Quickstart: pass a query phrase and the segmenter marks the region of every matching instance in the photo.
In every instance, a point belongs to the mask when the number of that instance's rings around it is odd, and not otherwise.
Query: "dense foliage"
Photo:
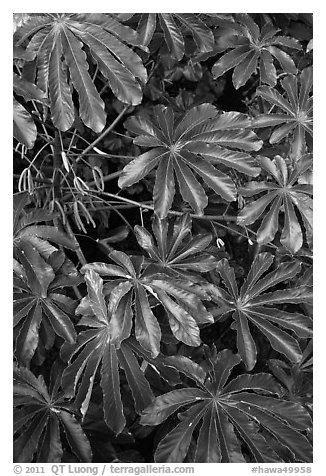
[[[18,462],[231,462],[312,462],[312,14],[98,14],[14,14],[14,268],[14,459]]]

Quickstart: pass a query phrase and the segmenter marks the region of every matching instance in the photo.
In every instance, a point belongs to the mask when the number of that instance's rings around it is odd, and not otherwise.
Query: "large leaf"
[[[311,427],[310,417],[303,405],[280,399],[282,389],[270,374],[260,373],[253,375],[243,374],[236,378],[228,381],[232,369],[240,362],[240,358],[229,350],[223,350],[209,362],[214,369],[201,388],[181,388],[159,396],[142,413],[140,422],[144,425],[158,425],[174,412],[181,411],[178,415],[181,422],[161,439],[155,453],[155,462],[180,463],[185,459],[196,428],[201,424],[193,462],[233,463],[246,461],[242,452],[243,444],[256,462],[282,462],[282,445],[286,446],[297,461],[312,462],[312,447],[302,432]],[[271,447],[258,429],[263,430],[280,441],[280,447]],[[186,404],[189,409],[181,410]],[[250,390],[250,394],[244,390]]]
[[[248,225],[253,223],[263,216],[263,219],[257,233],[257,241],[260,243],[266,243],[273,240],[276,233],[279,227],[279,215],[282,209],[284,216],[284,223],[280,241],[290,252],[294,253],[298,252],[304,243],[302,229],[302,225],[306,232],[306,241],[310,246],[312,239],[312,225],[313,215],[312,188],[309,186],[303,186],[298,182],[302,174],[310,167],[311,163],[310,155],[305,155],[295,165],[293,169],[288,167],[283,157],[277,156],[273,161],[266,157],[260,157],[260,161],[261,167],[275,180],[266,182],[250,182],[245,186],[238,189],[242,196],[249,197],[262,192],[267,192],[255,201],[252,201],[241,210],[238,216],[238,223],[242,225]],[[295,207],[302,217],[302,224],[298,220]],[[266,212],[267,206],[270,209]]]
[[[223,28],[220,43],[224,45],[220,47],[220,51],[229,50],[214,65],[211,72],[216,79],[221,76],[229,70],[234,68],[232,79],[235,88],[237,89],[246,84],[252,75],[255,74],[259,65],[260,77],[261,81],[271,86],[275,86],[277,81],[277,72],[274,63],[275,58],[285,73],[296,74],[297,69],[293,60],[290,55],[278,47],[283,47],[301,50],[301,46],[298,40],[290,37],[286,37],[278,35],[278,30],[273,27],[271,23],[264,24],[261,30],[249,14],[234,14],[234,21],[226,20],[218,21]]]
[[[79,104],[79,114],[84,124],[96,132],[100,132],[104,128],[106,121],[106,115],[103,102],[95,86],[89,70],[90,66],[90,57],[97,63],[99,71],[120,101],[133,105],[140,104],[142,97],[142,90],[137,78],[144,84],[147,79],[147,73],[138,55],[124,43],[140,46],[140,40],[136,32],[130,28],[121,24],[113,14],[94,14],[41,14],[32,16],[14,35],[14,44],[18,46],[25,42],[27,43],[27,52],[36,58],[37,76],[37,86],[49,96],[52,120],[59,130],[66,131],[71,127],[75,119],[74,106],[72,98],[73,89],[78,92]],[[90,55],[86,55],[85,46]]]
[[[14,461],[21,463],[32,463],[35,454],[38,463],[51,463],[60,462],[63,455],[61,436],[65,433],[69,446],[80,462],[92,462],[92,453],[90,444],[79,423],[73,414],[67,410],[68,401],[65,395],[57,389],[51,392],[46,386],[42,374],[37,378],[27,369],[23,367],[15,367],[14,372],[14,432],[16,436],[14,443]],[[22,401],[20,396],[25,396]],[[56,368],[54,364],[52,371]]]
[[[119,187],[124,188],[137,182],[144,177],[153,169],[158,166],[153,196],[155,212],[161,218],[165,218],[171,206],[175,194],[174,175],[177,179],[182,197],[194,210],[198,214],[202,214],[208,203],[207,197],[201,181],[227,201],[233,201],[236,197],[236,189],[231,177],[217,168],[216,164],[236,169],[251,176],[257,176],[260,170],[253,158],[248,153],[231,150],[238,149],[250,152],[260,150],[262,143],[252,131],[244,129],[250,127],[250,119],[243,114],[233,112],[219,113],[211,104],[203,104],[191,109],[181,117],[175,117],[171,107],[155,106],[151,117],[139,115],[128,119],[124,125],[136,136],[133,143],[145,147],[154,147],[133,160],[126,165],[119,180]],[[200,182],[195,175],[200,176]]]
[[[242,286],[240,292],[237,291],[234,274],[226,259],[220,261],[216,268],[228,289],[222,297],[225,301],[226,311],[221,314],[232,312],[233,321],[232,328],[236,330],[238,351],[248,370],[252,370],[256,363],[257,349],[249,326],[256,326],[259,331],[263,333],[275,350],[283,354],[291,361],[297,364],[301,359],[301,349],[296,339],[284,330],[290,330],[299,337],[309,337],[312,333],[312,321],[310,317],[297,313],[280,310],[276,306],[283,303],[296,303],[309,302],[312,297],[310,289],[304,286],[300,286],[296,288],[289,288],[283,291],[265,292],[270,288],[297,275],[300,270],[300,266],[297,262],[281,263],[276,270],[270,272],[262,278],[261,277],[271,266],[273,259],[269,253],[261,253],[256,256],[248,275]],[[230,284],[234,291],[230,293]]]

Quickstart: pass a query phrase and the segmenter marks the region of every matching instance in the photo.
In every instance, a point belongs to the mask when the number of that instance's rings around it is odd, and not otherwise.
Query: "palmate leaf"
[[[89,308],[83,304],[77,308],[76,312],[83,315],[79,324],[90,328],[79,333],[75,344],[64,344],[61,349],[61,357],[69,363],[63,373],[62,384],[67,394],[72,396],[76,393],[75,403],[84,416],[87,412],[97,370],[101,366],[101,378],[100,383],[103,394],[103,401],[104,417],[107,424],[116,434],[121,433],[126,423],[121,397],[119,368],[123,369],[131,390],[137,412],[143,410],[154,398],[148,382],[145,377],[135,356],[135,345],[129,346],[126,340],[130,336],[132,318],[131,301],[125,289],[124,294],[120,286],[119,308],[111,302],[107,305],[103,291],[103,280],[94,270],[88,269],[85,275],[88,290]],[[114,299],[117,301],[117,291]],[[79,379],[80,384],[77,390]]]
[[[228,349],[219,353],[211,364],[213,368],[200,388],[181,388],[159,396],[142,413],[140,422],[144,425],[158,425],[170,415],[187,405],[187,409],[177,414],[181,422],[160,441],[155,452],[155,462],[180,463],[186,458],[194,430],[201,424],[196,444],[196,450],[193,462],[228,463],[246,462],[241,447],[245,445],[255,462],[283,462],[282,456],[270,446],[259,430],[263,429],[277,439],[281,448],[286,447],[297,461],[312,462],[312,447],[303,432],[311,426],[311,421],[308,413],[302,404],[281,400],[281,387],[271,375],[266,373],[251,374],[243,374],[229,381],[231,370],[242,360]]]
[[[283,209],[284,217],[284,225],[280,240],[283,246],[292,253],[298,252],[303,244],[302,226],[297,217],[295,208],[301,217],[303,226],[305,230],[307,244],[312,245],[312,225],[313,217],[312,186],[298,183],[300,178],[311,166],[311,157],[308,153],[295,163],[294,168],[289,168],[282,157],[276,156],[274,160],[264,157],[258,158],[262,169],[273,178],[273,182],[249,182],[246,186],[239,188],[239,193],[245,197],[267,192],[259,198],[246,205],[240,212],[237,220],[240,225],[248,225],[256,222],[259,218],[264,217],[257,233],[257,243],[265,243],[272,241],[279,227],[279,214]]]
[[[27,46],[26,51],[36,56],[37,78],[37,86],[49,96],[53,123],[59,130],[66,131],[72,126],[75,118],[74,106],[72,98],[73,89],[78,92],[79,104],[79,115],[85,125],[96,132],[100,132],[105,125],[106,115],[103,102],[95,86],[89,71],[89,61],[84,47],[96,63],[100,72],[108,82],[115,96],[122,102],[133,105],[140,104],[142,97],[142,89],[137,77],[143,85],[147,81],[147,73],[138,55],[124,43],[141,46],[137,33],[129,27],[123,25],[111,14],[56,14],[42,14],[34,16],[20,28],[16,32],[14,36],[14,44],[18,46],[25,42]]]
[[[84,273],[94,272],[110,279],[104,285],[103,290],[109,299],[109,306],[112,311],[114,326],[118,326],[121,331],[114,331],[114,343],[119,347],[120,343],[130,335],[133,314],[130,303],[134,302],[135,324],[135,337],[144,349],[151,353],[152,357],[156,357],[160,351],[161,329],[159,323],[150,306],[149,299],[154,297],[156,302],[162,304],[167,314],[171,330],[177,339],[191,346],[199,346],[201,342],[199,334],[199,324],[213,323],[213,318],[202,303],[202,299],[211,300],[210,296],[198,286],[190,282],[181,281],[166,275],[158,273],[153,274],[143,270],[144,262],[144,257],[129,256],[122,252],[114,251],[109,254],[110,259],[117,264],[95,263],[90,263],[83,266],[81,270]],[[87,314],[92,306],[90,299],[85,297],[78,309]]]
[[[205,250],[212,241],[212,236],[208,234],[192,236],[191,232],[192,222],[189,215],[184,215],[174,220],[162,219],[155,216],[153,220],[152,227],[154,237],[143,227],[139,226],[135,226],[135,232],[138,243],[149,255],[147,262],[151,264],[151,267],[147,269],[147,274],[150,269],[153,274],[156,272],[165,273],[178,279],[194,280],[195,282],[204,279],[199,275],[190,273],[205,273],[215,268],[217,262],[216,258]]]
[[[45,225],[40,225],[39,222],[47,222],[53,220],[56,216],[55,214],[51,215],[47,210],[41,209],[35,209],[27,213],[23,209],[27,202],[21,194],[16,194],[14,197],[14,238],[13,242],[14,246],[14,255],[21,263],[24,267],[29,287],[33,292],[42,297],[47,297],[47,292],[49,284],[55,279],[55,271],[61,267],[62,274],[77,278],[78,273],[73,267],[69,270],[63,271],[62,266],[65,260],[64,254],[55,247],[51,243],[73,250],[77,249],[78,245],[77,241],[71,238],[55,226]],[[66,264],[71,262],[66,259]],[[58,281],[54,284],[58,287]]]
[[[141,367],[139,360],[148,364],[171,386],[181,383],[179,371],[191,372],[198,375],[198,380],[203,379],[202,372],[198,371],[195,364],[185,357],[166,357],[161,354],[154,359],[149,352],[143,349],[133,337],[123,340],[118,346],[111,337],[114,331],[109,330],[114,327],[112,320],[113,315],[108,312],[108,319],[111,326],[106,326],[98,321],[95,314],[91,315],[86,311],[79,324],[86,325],[90,329],[79,333],[76,345],[64,344],[61,350],[61,354],[64,360],[68,359],[68,367],[63,371],[62,384],[67,394],[71,397],[75,394],[75,406],[80,409],[83,415],[87,413],[96,373],[100,366],[100,383],[103,394],[103,402],[104,418],[108,427],[117,434],[121,433],[126,423],[121,397],[119,369],[123,369],[132,395],[136,412],[140,414],[154,399],[153,393]]]
[[[15,350],[15,356],[20,364],[27,366],[38,348],[42,347],[48,349],[53,346],[55,334],[70,342],[74,342],[76,337],[75,329],[71,318],[76,307],[74,301],[63,293],[60,288],[80,284],[81,278],[73,263],[60,251],[48,241],[72,249],[76,249],[76,243],[65,234],[53,226],[35,224],[53,219],[46,210],[36,209],[28,213],[24,213],[24,208],[27,203],[27,194],[15,194],[14,199],[14,279],[14,321],[16,345]]]
[[[79,423],[69,408],[69,403],[62,391],[58,391],[58,385],[47,388],[42,375],[37,378],[27,369],[23,367],[15,367],[14,372],[14,461],[20,463],[32,463],[35,456],[37,463],[56,463],[61,461],[63,454],[63,450],[61,442],[61,435],[65,434],[70,448],[80,461],[86,463],[92,461],[92,453],[90,444]],[[58,373],[58,367],[54,364],[51,371],[53,376],[54,371]]]
[[[220,260],[216,268],[226,287],[223,297],[227,311],[223,314],[231,312],[234,322],[231,327],[237,331],[237,345],[238,351],[248,370],[252,370],[256,364],[257,354],[256,345],[250,330],[250,326],[255,326],[268,340],[273,348],[287,357],[291,362],[298,363],[303,355],[296,339],[285,330],[291,331],[299,337],[311,337],[312,331],[312,321],[310,317],[296,312],[288,312],[278,309],[277,305],[287,303],[297,304],[311,301],[312,297],[311,287],[302,286],[269,292],[265,291],[297,275],[300,270],[300,264],[296,262],[285,262],[280,264],[277,269],[266,274],[273,262],[273,256],[268,253],[259,253],[253,262],[247,277],[239,292],[236,284],[234,271],[229,265],[226,259]]]
[[[80,276],[72,262],[60,251],[47,240],[67,248],[76,249],[78,243],[53,226],[35,224],[45,221],[49,221],[54,218],[46,210],[36,209],[28,213],[23,212],[27,201],[26,194],[16,194],[14,198],[14,253],[15,265],[14,269],[16,276],[14,283],[15,290],[14,299],[15,355],[18,361],[22,365],[28,366],[38,347],[47,349],[52,348],[55,334],[70,342],[74,342],[76,338],[75,328],[71,320],[75,307],[74,301],[59,290],[64,286],[71,286],[78,285],[81,281]]]
[[[213,78],[218,78],[229,70],[234,68],[232,79],[235,88],[237,89],[246,84],[252,75],[259,69],[261,82],[271,86],[275,86],[277,82],[277,71],[274,64],[275,58],[285,74],[297,74],[297,69],[293,60],[282,48],[290,48],[298,50],[302,49],[299,41],[293,38],[278,35],[278,30],[273,27],[272,23],[265,23],[261,30],[249,14],[234,14],[234,22],[227,20],[218,20],[218,24],[227,32],[224,38],[222,33],[223,45],[219,51],[229,50],[214,65],[212,69]]]
[[[143,114],[126,120],[125,127],[136,136],[133,143],[150,149],[133,160],[125,166],[118,182],[120,187],[124,188],[136,183],[157,167],[156,178],[153,194],[155,212],[161,218],[165,218],[171,206],[175,193],[175,177],[176,177],[182,197],[197,214],[201,214],[209,202],[203,187],[195,175],[199,176],[206,185],[225,200],[232,201],[236,199],[236,189],[231,177],[214,166],[218,164],[224,167],[233,168],[250,176],[257,176],[260,170],[255,161],[248,153],[235,150],[249,151],[258,151],[263,144],[252,131],[245,129],[251,125],[248,116],[235,112],[220,113],[210,104],[203,104],[191,109],[180,117],[176,117],[171,107],[154,106],[152,116]]]
[[[274,129],[269,140],[271,144],[278,143],[290,134],[292,138],[291,149],[292,154],[295,160],[297,160],[306,153],[307,140],[310,148],[312,144],[313,127],[313,119],[312,115],[313,105],[311,93],[312,87],[312,67],[307,67],[300,73],[299,80],[296,76],[288,75],[281,81],[281,84],[287,98],[286,98],[275,89],[267,86],[257,87],[256,94],[261,97],[274,106],[276,106],[280,112],[259,115],[253,119],[252,127],[270,127],[279,126]]]
[[[190,33],[196,44],[198,52],[204,53],[212,50],[214,45],[214,37],[212,32],[200,18],[197,14],[185,13],[143,13],[140,17],[137,29],[143,45],[148,46],[152,39],[154,33],[157,29],[158,24],[163,33],[165,42],[172,57],[179,61],[182,59],[185,53],[185,34]]]
[[[54,272],[49,263],[38,254],[39,268],[38,275],[34,271],[34,262],[30,261],[30,256],[27,252],[21,262],[23,267],[18,270],[18,274],[14,281],[14,323],[16,340],[15,351],[15,356],[20,365],[28,366],[38,347],[48,349],[53,346],[55,334],[69,342],[74,342],[76,338],[76,332],[71,318],[74,312],[76,305],[72,299],[59,291],[61,287],[79,284],[81,280],[77,271],[70,261],[68,264],[66,258],[59,256],[55,258],[63,264]],[[24,256],[20,251],[20,258]],[[32,260],[36,257],[32,255]],[[28,267],[31,262],[32,266]]]

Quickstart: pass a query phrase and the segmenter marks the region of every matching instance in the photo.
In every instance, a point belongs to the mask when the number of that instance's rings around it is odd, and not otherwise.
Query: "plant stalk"
[[[115,126],[120,120],[123,116],[129,107],[129,105],[126,105],[116,118],[110,125],[110,126],[101,133],[100,136],[95,139],[79,156],[83,156],[87,154],[90,150],[92,150],[95,145],[102,140],[105,136],[109,134]]]

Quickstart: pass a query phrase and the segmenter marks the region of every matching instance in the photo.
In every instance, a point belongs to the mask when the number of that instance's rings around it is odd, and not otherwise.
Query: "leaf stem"
[[[154,211],[154,206],[149,204],[145,204],[114,194],[107,192],[99,192],[96,190],[90,190],[91,193],[99,193],[108,197],[116,199],[143,209],[146,209]],[[190,214],[191,217],[206,220],[213,220],[232,221],[236,221],[237,217],[230,215],[206,215]],[[170,210],[168,212],[169,215],[180,216],[184,215],[184,212],[181,212]]]
[[[92,150],[95,145],[102,140],[105,136],[109,134],[115,126],[120,120],[123,116],[129,107],[129,105],[126,105],[122,110],[118,116],[116,118],[110,125],[110,126],[101,133],[100,136],[95,139],[79,156],[83,156],[87,154],[90,150]]]
[[[77,249],[76,248],[76,253],[81,264],[83,265],[87,264],[87,261],[79,245]],[[64,226],[67,232],[71,239],[76,240],[75,236],[70,226],[68,217]]]
[[[56,199],[60,199],[61,194],[60,185],[60,180],[59,171],[61,168],[62,159],[61,158],[61,150],[62,152],[61,143],[60,133],[56,128],[55,135],[53,146],[54,151],[53,152],[53,180],[52,178],[53,184],[54,198]]]

